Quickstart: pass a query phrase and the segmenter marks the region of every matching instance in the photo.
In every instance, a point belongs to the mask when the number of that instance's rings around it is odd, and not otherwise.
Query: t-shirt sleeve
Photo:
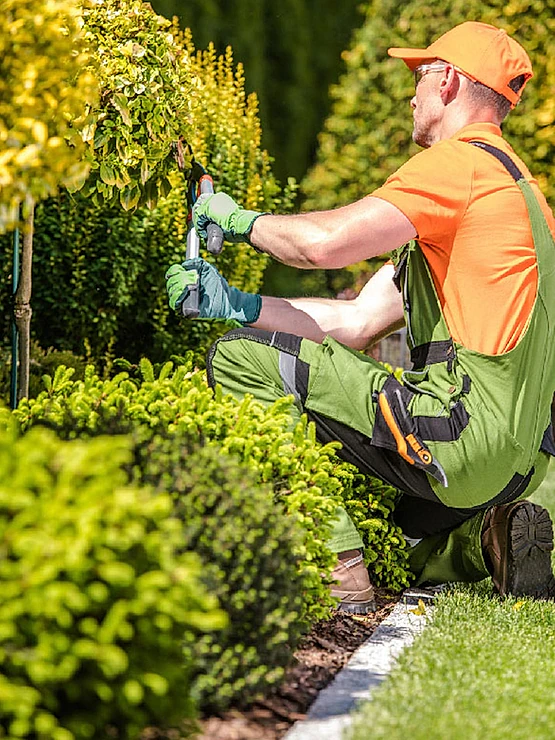
[[[467,144],[448,140],[437,144],[415,155],[386,180],[383,186],[374,191],[371,195],[387,201],[396,206],[411,222],[416,229],[419,240],[431,244],[445,243],[446,235],[455,233],[469,201],[472,179],[472,159],[465,150]]]

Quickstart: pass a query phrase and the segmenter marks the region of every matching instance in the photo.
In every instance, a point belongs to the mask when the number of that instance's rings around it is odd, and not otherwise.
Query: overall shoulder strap
[[[498,148],[485,142],[477,141],[470,141],[469,143],[488,152],[497,158],[502,163],[513,178],[517,182],[522,179],[525,179],[521,171],[509,156],[504,152]]]
[[[538,200],[530,184],[514,161],[504,152],[496,147],[487,143],[472,140],[469,143],[489,153],[501,162],[515,181],[522,193],[525,200],[529,216],[536,251],[538,259],[538,273],[541,280],[544,276],[555,272],[555,241]]]

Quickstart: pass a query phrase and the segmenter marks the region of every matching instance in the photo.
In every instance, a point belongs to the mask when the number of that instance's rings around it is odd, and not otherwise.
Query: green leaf
[[[119,196],[120,202],[124,210],[128,211],[136,207],[139,201],[140,195],[140,191],[138,187],[134,186],[135,187],[127,188],[121,191]]]
[[[116,184],[116,175],[114,169],[107,164],[102,162],[100,166],[100,177],[102,181],[108,185],[112,186]]]
[[[132,123],[127,98],[123,94],[116,93],[112,96],[111,101],[113,105],[120,114],[124,123],[131,128]]]

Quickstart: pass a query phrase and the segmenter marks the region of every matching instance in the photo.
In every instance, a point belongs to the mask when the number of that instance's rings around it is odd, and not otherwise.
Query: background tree
[[[19,226],[20,212],[22,206],[24,228],[21,267],[15,299],[14,315],[19,338],[19,398],[27,395],[29,367],[31,306],[31,273],[33,238],[33,216],[35,203],[56,192],[60,185],[71,185],[86,175],[87,168],[82,159],[85,146],[79,135],[85,107],[94,103],[96,88],[84,49],[78,21],[78,9],[73,0],[4,0],[0,17],[0,141],[2,145],[0,156],[0,232]]]
[[[301,178],[313,160],[316,138],[328,109],[328,86],[336,81],[342,65],[341,53],[348,43],[352,30],[360,24],[359,0],[288,0],[277,3],[266,0],[189,0],[185,3],[174,0],[153,0],[154,10],[167,17],[178,16],[182,28],[190,27],[198,47],[206,48],[211,41],[219,54],[229,45],[233,47],[236,59],[243,64],[246,71],[246,90],[257,92],[260,102],[260,115],[263,131],[263,145],[275,158],[274,170],[281,181],[290,176]]]
[[[510,114],[503,127],[506,136],[534,173],[548,199],[555,202],[555,149],[550,145],[555,135],[555,98],[553,94],[555,83],[555,45],[553,34],[555,0],[540,2],[517,0],[507,3],[503,0],[468,0],[463,4],[455,0],[443,0],[424,6],[417,0],[372,0],[366,5],[364,25],[355,33],[345,58],[348,69],[331,92],[333,107],[319,140],[317,162],[302,183],[306,208],[330,208],[352,201],[369,193],[418,149],[411,141],[412,123],[409,101],[414,92],[412,77],[403,63],[387,57],[387,47],[394,46],[426,47],[434,38],[464,20],[480,20],[503,28],[521,42],[531,57],[535,75],[527,86],[521,103]]]
[[[367,195],[419,149],[412,141],[412,117],[408,102],[414,93],[412,76],[402,62],[388,57],[387,48],[394,46],[426,47],[432,40],[455,25],[466,20],[478,20],[504,28],[524,45],[532,60],[535,76],[528,84],[521,103],[509,116],[503,127],[505,135],[530,167],[547,197],[555,204],[555,150],[549,144],[555,134],[555,78],[553,28],[555,0],[547,0],[541,3],[525,0],[506,3],[502,0],[469,0],[463,4],[455,0],[443,0],[424,6],[417,0],[372,0],[366,3],[364,24],[354,34],[349,49],[344,54],[346,69],[338,84],[331,88],[332,110],[319,137],[316,162],[300,184],[305,210],[334,208]],[[308,294],[326,293],[331,296],[347,289],[347,296],[356,293],[381,262],[375,260],[355,265],[343,271],[320,271],[301,279],[301,289]]]

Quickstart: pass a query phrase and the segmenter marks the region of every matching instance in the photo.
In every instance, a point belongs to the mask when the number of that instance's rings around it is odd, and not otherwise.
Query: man
[[[245,294],[233,288],[203,259],[170,267],[167,276],[171,307],[180,307],[191,281],[200,281],[201,316],[235,318],[248,327],[230,332],[213,345],[208,358],[208,379],[239,397],[247,391],[266,404],[291,392],[298,410],[315,422],[320,440],[337,439],[343,443],[342,456],[365,472],[376,475],[404,492],[394,516],[411,543],[411,566],[420,584],[479,580],[491,575],[498,593],[553,598],[555,587],[550,561],[554,533],[548,511],[524,499],[541,483],[555,449],[549,411],[555,388],[555,219],[534,179],[501,135],[501,122],[518,101],[533,71],[526,51],[503,31],[483,23],[465,22],[446,33],[425,49],[389,49],[389,55],[403,60],[415,76],[413,140],[424,148],[368,197],[332,211],[282,216],[245,211],[223,193],[199,198],[193,213],[198,232],[205,235],[207,223],[219,223],[228,241],[245,241],[280,261],[300,268],[337,268],[391,252],[392,259],[372,277],[355,300],[285,299]],[[363,611],[372,609],[372,588],[362,562],[360,537],[342,510],[330,546],[338,555],[336,594],[344,610]],[[378,363],[358,352],[405,323],[414,367],[399,382]]]

